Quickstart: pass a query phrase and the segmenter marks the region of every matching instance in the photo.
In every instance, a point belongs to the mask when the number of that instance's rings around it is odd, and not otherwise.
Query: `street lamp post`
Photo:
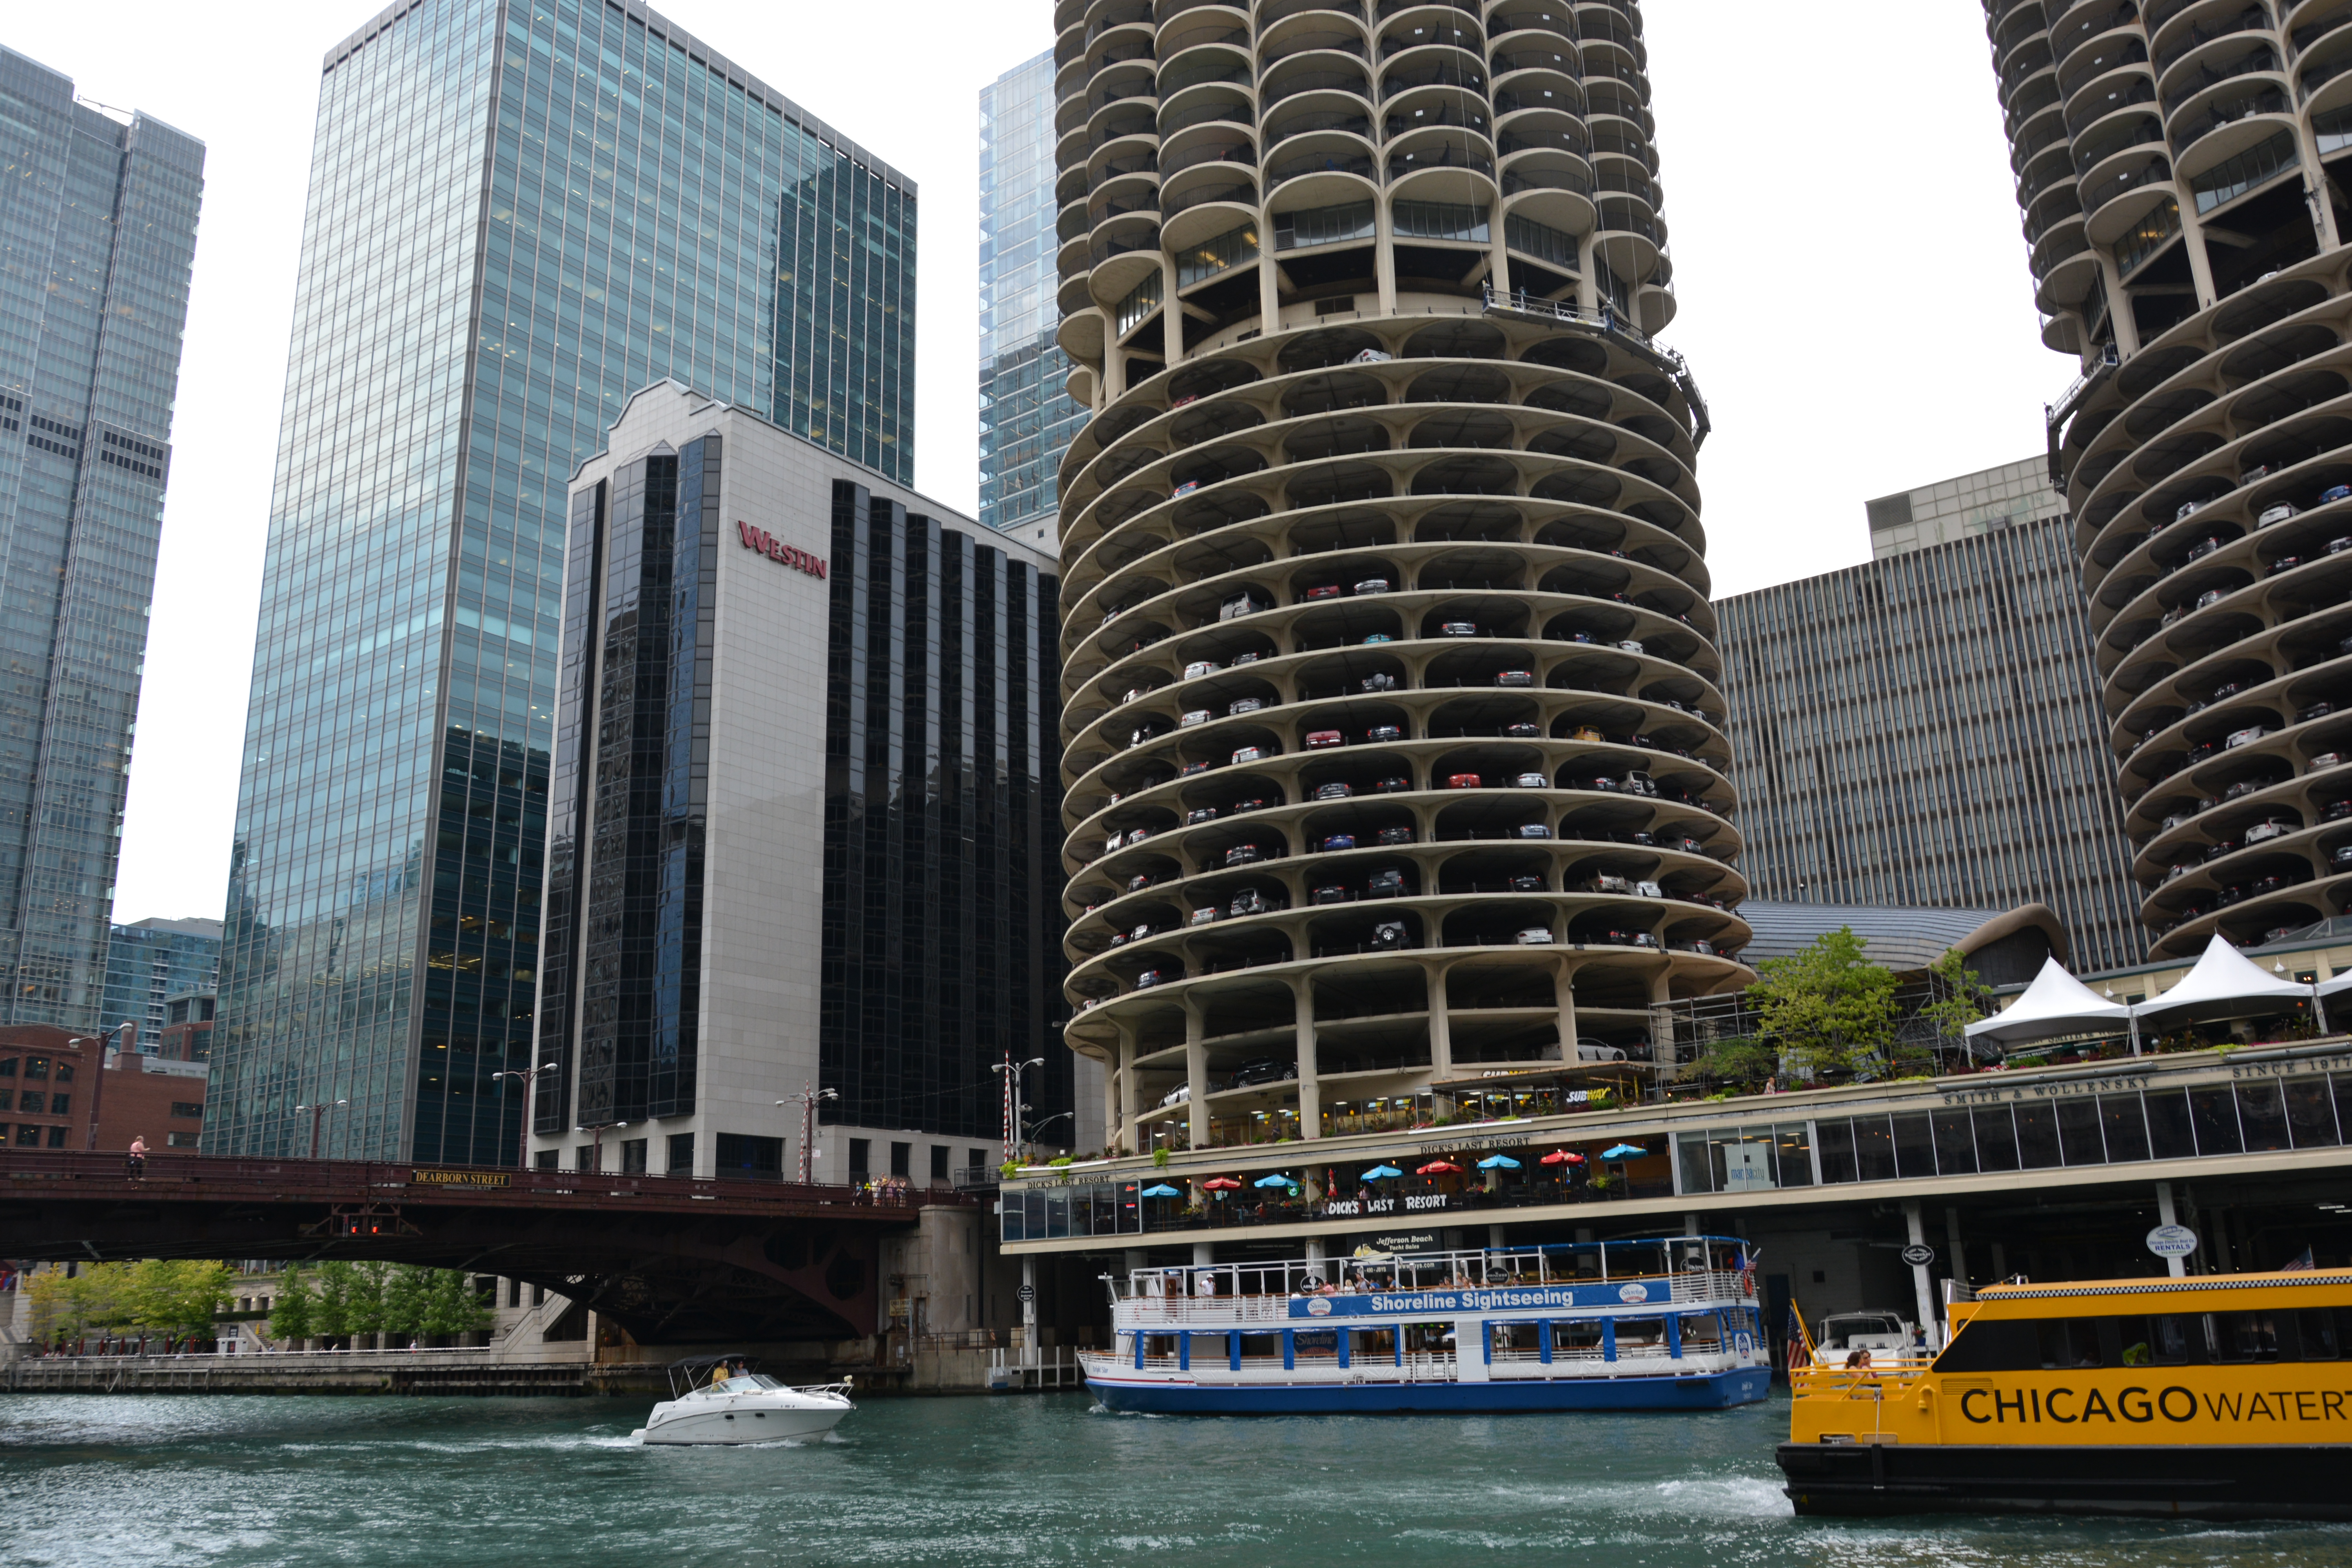
[[[831,1088],[819,1089],[805,1084],[803,1089],[773,1102],[777,1108],[798,1102],[803,1110],[803,1120],[800,1165],[800,1184],[808,1185],[813,1184],[813,1149],[815,1105],[821,1100],[837,1100],[837,1090]]]
[[[318,1159],[321,1118],[331,1109],[348,1107],[349,1100],[340,1099],[331,1102],[321,1102],[310,1105],[299,1105],[295,1108],[298,1113],[308,1110],[314,1118],[308,1158],[314,1160]]]
[[[1029,1126],[1024,1142],[1025,1147],[1033,1147],[1037,1134],[1043,1128],[1065,1118],[1069,1118],[1075,1121],[1073,1112],[1065,1111],[1056,1113]]]
[[[630,1125],[623,1121],[608,1124],[600,1124],[593,1128],[584,1126],[575,1127],[575,1131],[586,1131],[592,1133],[592,1161],[589,1172],[601,1174],[601,1141],[603,1132],[607,1130],[619,1131]]]
[[[1008,1053],[1001,1063],[992,1065],[992,1069],[1004,1075],[1003,1148],[1003,1156],[1009,1161],[1019,1152],[1021,1114],[1029,1108],[1024,1100],[1024,1091],[1023,1078],[1028,1068],[1044,1065],[1045,1058],[1041,1057],[1014,1064]]]
[[[537,1076],[557,1070],[558,1064],[550,1062],[526,1068],[508,1069],[493,1074],[492,1082],[509,1078],[520,1078],[524,1083],[524,1096],[519,1147],[519,1169],[529,1170],[529,1139],[531,1134],[531,1110]]]

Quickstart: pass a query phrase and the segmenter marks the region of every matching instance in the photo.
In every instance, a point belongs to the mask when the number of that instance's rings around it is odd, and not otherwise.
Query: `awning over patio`
[[[2283,975],[2266,973],[2216,933],[2189,974],[2167,992],[2130,1010],[2137,1020],[2180,1023],[2246,1015],[2266,1003],[2284,1005],[2313,999],[2315,987]]]
[[[1965,1035],[1972,1041],[2008,1045],[2082,1034],[2108,1027],[2126,1028],[2133,1010],[2126,1005],[2106,1002],[2067,972],[2054,957],[2046,958],[2035,979],[2007,1010],[1966,1026]]]

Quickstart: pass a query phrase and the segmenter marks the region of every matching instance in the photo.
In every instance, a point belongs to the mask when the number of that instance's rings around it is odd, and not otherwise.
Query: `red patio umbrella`
[[[1582,1154],[1563,1150],[1557,1150],[1541,1157],[1538,1163],[1544,1165],[1555,1165],[1568,1163],[1585,1163],[1585,1158]]]
[[[1418,1168],[1416,1173],[1425,1175],[1443,1173],[1458,1173],[1463,1170],[1463,1166],[1442,1160],[1437,1160]]]
[[[1242,1184],[1239,1181],[1225,1177],[1216,1177],[1208,1180],[1201,1184],[1204,1190],[1218,1191],[1238,1190]]]

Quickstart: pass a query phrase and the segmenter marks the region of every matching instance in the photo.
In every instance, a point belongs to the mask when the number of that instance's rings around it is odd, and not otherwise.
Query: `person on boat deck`
[[[1844,1363],[1845,1369],[1869,1371],[1872,1366],[1871,1352],[1865,1347],[1859,1347],[1849,1352]]]

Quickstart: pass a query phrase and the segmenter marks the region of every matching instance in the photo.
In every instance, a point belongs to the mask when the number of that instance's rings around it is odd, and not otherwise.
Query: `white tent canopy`
[[[2248,1004],[2312,1000],[2314,986],[2266,972],[2216,933],[2189,974],[2165,993],[2131,1009],[2136,1019],[2203,1012],[2209,1016],[2225,1016]]]
[[[2080,1034],[2125,1026],[2133,1010],[2127,1005],[2106,1002],[2070,973],[2053,957],[2048,957],[2033,981],[2009,1008],[1995,1016],[1965,1026],[1968,1038],[2006,1045]]]
[[[2352,970],[2347,970],[2316,984],[2315,989],[2318,996],[2325,999],[2352,989]]]

